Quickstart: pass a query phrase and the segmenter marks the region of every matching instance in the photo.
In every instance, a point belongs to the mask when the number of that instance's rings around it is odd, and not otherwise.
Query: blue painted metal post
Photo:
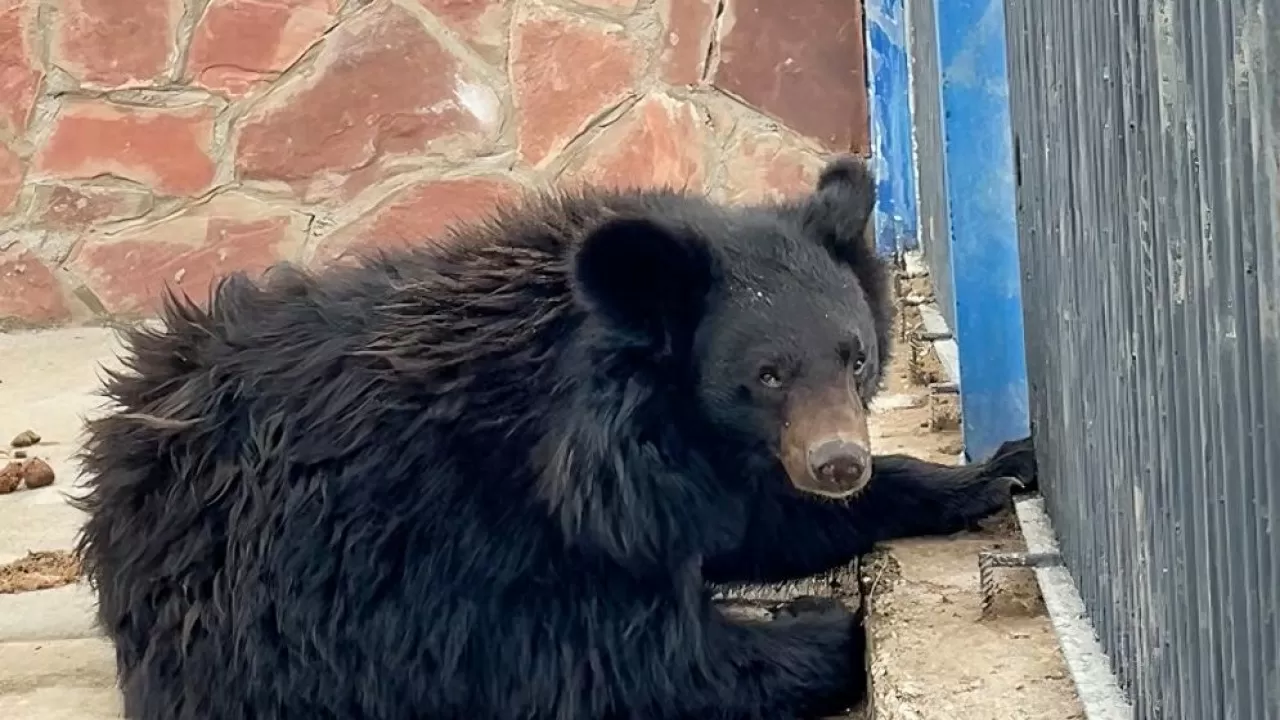
[[[1025,436],[1029,427],[1017,234],[1015,185],[1008,97],[1003,0],[912,0],[935,2],[942,81],[943,128],[951,237],[950,253],[956,310],[954,331],[959,351],[960,383],[966,453],[971,460],[988,457],[1001,442]]]
[[[912,125],[904,0],[866,0],[864,5],[871,119],[872,162],[878,181],[875,219],[877,251],[888,257],[917,246],[917,222],[915,166],[912,156]]]

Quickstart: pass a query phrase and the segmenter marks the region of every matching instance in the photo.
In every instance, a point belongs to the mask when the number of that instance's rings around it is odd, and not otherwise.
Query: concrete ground
[[[986,550],[1017,551],[1026,547],[1013,513],[1007,511],[983,523],[983,529],[942,538],[912,538],[887,543],[863,560],[861,572],[871,690],[868,717],[874,720],[1082,720],[1083,711],[1032,570],[1012,567],[997,574],[989,617],[983,615],[977,559]],[[873,415],[872,442],[877,454],[901,453],[944,464],[955,462],[962,447],[958,405],[939,397],[930,402],[930,391],[922,383],[948,379],[935,347],[909,339],[924,326],[919,310],[907,305],[898,319],[899,341],[886,375],[883,393],[877,400],[891,403]],[[911,294],[928,295],[925,280]]]
[[[85,415],[92,413],[102,402],[96,395],[99,365],[113,358],[114,334],[106,329],[88,328],[0,335],[0,446],[23,430],[33,430],[42,436],[41,444],[29,449],[31,456],[44,458],[55,470],[57,481],[48,487],[0,496],[0,565],[37,550],[64,550],[73,547],[81,515],[66,502],[66,494],[76,492],[77,467],[73,458]],[[121,717],[120,700],[114,685],[114,652],[93,626],[93,596],[83,584],[25,593],[0,595],[0,717],[28,720],[102,720]]]

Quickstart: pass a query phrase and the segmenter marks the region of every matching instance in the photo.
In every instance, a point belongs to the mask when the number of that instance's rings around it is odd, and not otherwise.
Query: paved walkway
[[[66,503],[66,494],[75,491],[78,468],[72,457],[81,435],[83,418],[102,404],[96,394],[99,366],[113,361],[114,333],[104,329],[76,329],[0,335],[0,444],[29,428],[42,436],[42,442],[29,452],[53,465],[57,479],[53,486],[0,496],[0,563],[10,562],[33,550],[71,549],[81,521],[80,514]],[[119,695],[115,688],[113,650],[95,629],[92,615],[94,601],[88,589],[78,585],[28,593],[0,595],[0,718],[31,720],[112,720],[121,717]]]

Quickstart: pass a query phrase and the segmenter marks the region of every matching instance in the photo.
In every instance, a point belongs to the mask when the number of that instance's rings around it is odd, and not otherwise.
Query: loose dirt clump
[[[11,493],[18,489],[23,482],[22,463],[16,462],[11,462],[0,469],[0,495]]]
[[[36,489],[49,486],[54,482],[56,477],[53,469],[45,460],[38,458],[31,458],[18,461],[10,461],[0,469],[0,495],[11,493],[18,490],[20,486],[25,485],[27,489]]]
[[[927,425],[933,431],[945,431],[960,430],[962,421],[961,412],[958,394],[939,394],[930,398],[929,403],[930,413]]]
[[[73,583],[79,578],[81,566],[74,554],[68,551],[31,551],[25,557],[0,567],[0,594],[11,594],[53,588]]]
[[[52,485],[55,479],[55,474],[51,466],[41,458],[31,458],[22,463],[21,469],[27,489],[36,489]]]

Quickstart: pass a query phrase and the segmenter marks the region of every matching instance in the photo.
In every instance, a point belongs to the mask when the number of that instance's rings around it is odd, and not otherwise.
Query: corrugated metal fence
[[[1280,720],[1280,250],[1280,154],[1280,3],[1275,0],[1119,0],[1107,3],[1008,0],[1006,17],[1027,349],[1034,425],[1040,447],[1046,499],[1069,566],[1118,677],[1141,718]]]

